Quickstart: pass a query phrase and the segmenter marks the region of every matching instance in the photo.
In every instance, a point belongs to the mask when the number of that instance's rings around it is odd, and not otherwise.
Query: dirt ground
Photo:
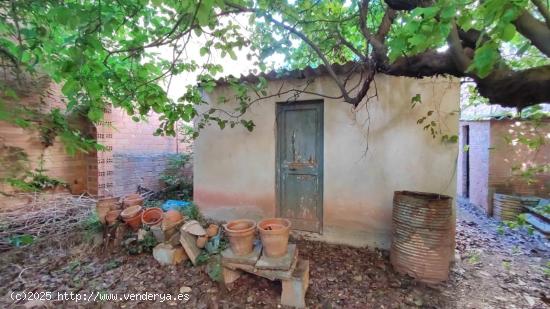
[[[544,267],[550,258],[550,248],[547,242],[513,231],[507,231],[503,236],[497,232],[498,224],[465,205],[458,207],[457,222],[457,261],[447,282],[432,286],[421,284],[409,277],[397,274],[391,268],[387,252],[365,248],[356,248],[295,239],[301,256],[310,260],[310,286],[306,296],[307,306],[311,308],[550,308],[550,276],[544,273]],[[61,240],[55,244],[41,245],[11,251],[0,255],[0,307],[52,307],[60,305],[71,307],[133,308],[166,307],[207,308],[283,308],[279,304],[281,283],[246,274],[227,287],[210,280],[204,266],[194,267],[188,262],[182,265],[160,267],[150,254],[133,256],[123,253],[105,256],[84,243],[71,243],[67,240]],[[170,293],[189,292],[189,301],[83,301],[58,301],[57,292],[91,293],[99,293]],[[41,292],[52,291],[54,300],[18,302],[11,300],[12,291]]]

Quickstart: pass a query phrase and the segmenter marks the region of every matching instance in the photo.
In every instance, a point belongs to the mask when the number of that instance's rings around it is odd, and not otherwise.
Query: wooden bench
[[[222,254],[223,278],[225,284],[230,284],[239,278],[243,271],[252,274],[266,278],[273,281],[280,280],[282,284],[281,305],[290,306],[301,308],[305,307],[305,296],[309,283],[309,261],[298,257],[298,251],[294,244],[290,244],[287,255],[280,258],[268,258],[260,255],[261,249],[258,245],[250,255],[240,257],[233,254],[230,248],[226,249]]]

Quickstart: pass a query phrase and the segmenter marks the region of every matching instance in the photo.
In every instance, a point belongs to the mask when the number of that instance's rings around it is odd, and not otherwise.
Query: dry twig
[[[54,238],[61,239],[69,233],[82,226],[83,223],[93,211],[95,206],[96,200],[84,195],[76,196],[65,194],[21,193],[16,195],[17,198],[27,198],[30,202],[22,207],[18,207],[5,209],[0,209],[0,252],[8,250],[12,247],[10,244],[10,238],[20,235],[27,234],[39,239]]]

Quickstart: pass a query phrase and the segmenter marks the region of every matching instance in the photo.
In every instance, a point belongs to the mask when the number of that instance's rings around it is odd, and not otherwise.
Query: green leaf
[[[80,87],[79,83],[77,80],[73,79],[68,79],[63,86],[62,90],[63,94],[67,96],[71,96],[76,93],[76,92]]]
[[[100,121],[103,117],[103,110],[100,108],[93,106],[92,106],[88,112],[87,115],[90,120],[94,122],[96,122]]]
[[[234,51],[232,50],[234,49],[228,49],[227,51],[230,56],[231,59],[233,60],[237,60],[237,57]]]
[[[497,45],[493,42],[488,42],[476,49],[473,61],[468,70],[475,70],[482,79],[490,74],[499,56]]]
[[[504,27],[504,28],[502,32],[502,37],[501,37],[503,41],[511,41],[514,37],[516,33],[516,30],[514,25],[510,23]]]

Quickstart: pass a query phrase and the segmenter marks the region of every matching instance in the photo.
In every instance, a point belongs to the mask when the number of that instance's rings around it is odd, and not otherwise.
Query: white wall
[[[458,134],[459,83],[454,79],[420,79],[401,78],[378,75],[376,81],[378,97],[370,100],[367,105],[361,104],[357,110],[341,100],[324,98],[324,169],[323,234],[313,236],[329,241],[361,246],[366,245],[388,248],[391,236],[392,193],[397,190],[413,190],[433,192],[455,196],[455,178],[458,144],[443,144],[439,135],[435,139],[416,122],[433,109],[433,115],[428,119],[437,121],[446,135]],[[215,124],[202,130],[195,146],[194,175],[195,201],[206,215],[221,220],[228,220],[240,217],[257,219],[275,214],[275,169],[276,133],[275,114],[276,102],[281,102],[293,97],[293,92],[256,102],[243,118],[255,121],[256,127],[252,133],[241,127],[220,130]],[[327,77],[317,79],[307,87],[309,91],[337,97],[339,93],[332,81]],[[303,89],[306,84],[305,80],[270,81],[269,95],[294,88]],[[226,87],[220,86],[212,93],[205,94],[205,99],[213,104],[221,94],[232,99],[232,92]],[[418,93],[422,98],[422,103],[411,109],[411,98]],[[315,95],[301,94],[297,100],[320,99]],[[233,101],[218,107],[231,111],[237,103]]]

